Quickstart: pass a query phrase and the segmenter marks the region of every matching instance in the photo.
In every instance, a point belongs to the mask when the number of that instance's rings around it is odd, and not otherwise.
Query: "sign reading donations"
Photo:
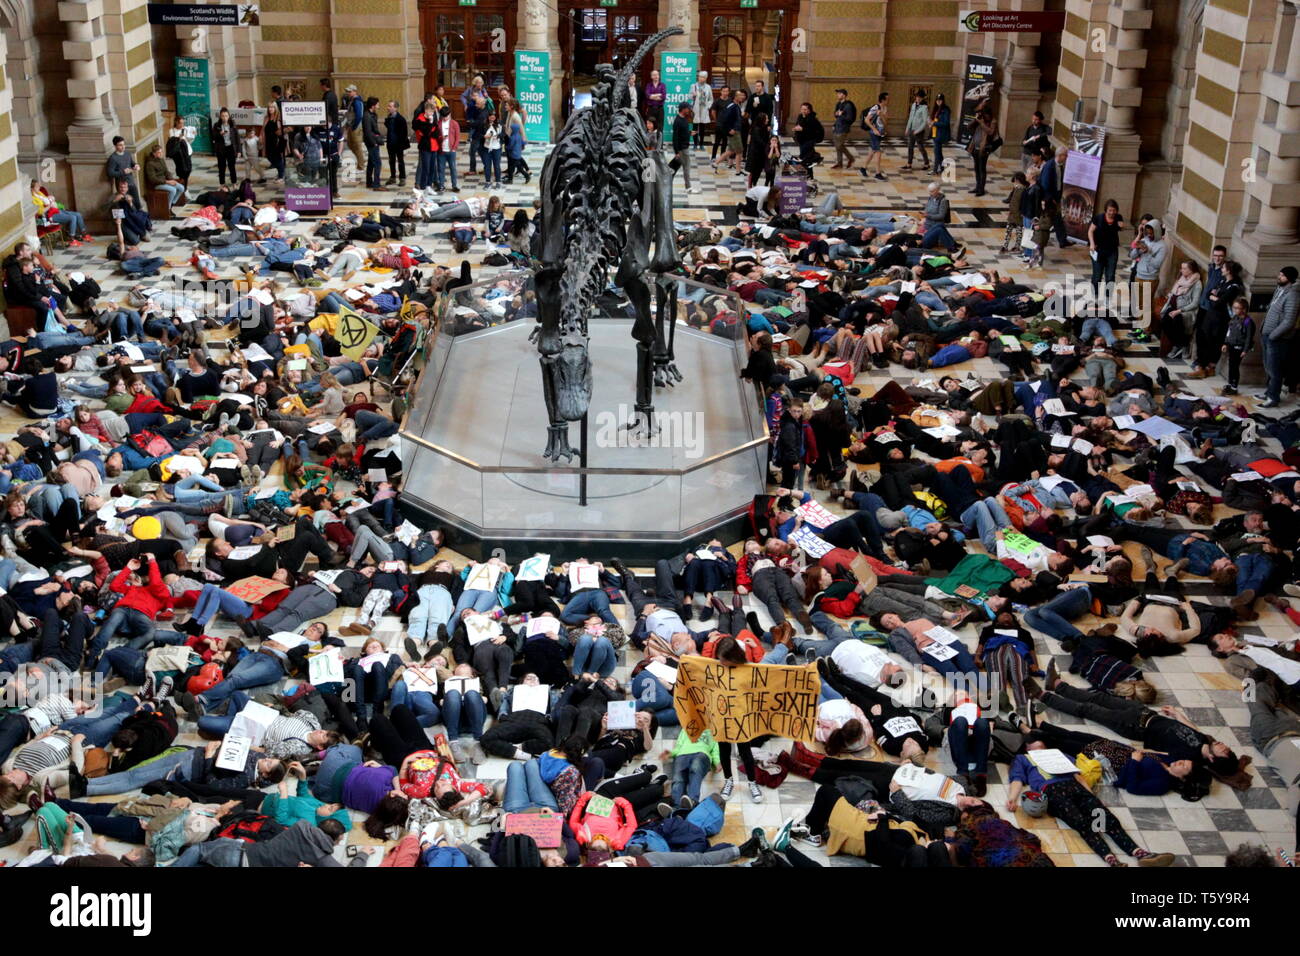
[[[325,122],[325,104],[320,101],[284,101],[280,105],[281,119],[283,126],[314,126]]]
[[[205,58],[191,57],[175,57],[176,90],[176,112],[181,115],[186,126],[193,127],[196,134],[191,147],[196,152],[207,152],[211,150],[209,117],[210,109],[209,61]]]
[[[327,166],[323,163],[316,177],[306,177],[302,173],[306,166],[291,167],[286,181],[285,194],[285,207],[293,212],[326,211],[332,209],[332,199],[327,177]],[[306,127],[309,133],[311,128],[326,122],[326,113],[324,103],[319,101],[283,101],[280,106],[282,123],[286,127]]]
[[[798,215],[800,210],[808,206],[808,180],[795,177],[781,177],[774,182],[781,189],[780,204],[780,215]]]
[[[687,656],[680,659],[674,690],[674,705],[682,726],[693,742],[707,729],[718,742],[741,743],[768,734],[809,742],[813,741],[817,718],[820,678],[815,665],[795,666],[755,664],[731,666],[701,656]]]
[[[661,81],[665,85],[664,118],[664,130],[670,130],[672,121],[676,117],[678,107],[684,102],[690,103],[692,99],[690,88],[696,81],[699,53],[688,51],[665,51],[660,53]],[[696,121],[702,121],[697,116]],[[702,119],[707,122],[707,116]]]
[[[515,50],[515,82],[518,100],[523,111],[525,123],[525,138],[530,142],[549,142],[551,137],[550,66],[550,53],[546,51]]]

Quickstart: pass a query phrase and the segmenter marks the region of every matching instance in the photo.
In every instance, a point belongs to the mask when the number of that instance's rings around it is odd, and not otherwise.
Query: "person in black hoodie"
[[[815,148],[825,137],[825,130],[811,103],[805,102],[800,105],[799,114],[793,129],[795,142],[799,145],[800,159],[805,165],[810,167],[820,161],[821,157],[816,153]]]
[[[239,147],[239,133],[232,121],[229,110],[223,107],[219,112],[218,119],[211,124],[210,135],[211,145],[217,159],[220,184],[225,184],[227,167],[232,184],[237,182],[236,163]]]

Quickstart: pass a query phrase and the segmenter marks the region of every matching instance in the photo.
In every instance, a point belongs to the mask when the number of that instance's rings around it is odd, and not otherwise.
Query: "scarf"
[[[1169,297],[1171,301],[1180,297],[1190,290],[1191,286],[1198,279],[1194,272],[1191,276],[1183,276],[1180,271],[1179,276],[1170,290]]]

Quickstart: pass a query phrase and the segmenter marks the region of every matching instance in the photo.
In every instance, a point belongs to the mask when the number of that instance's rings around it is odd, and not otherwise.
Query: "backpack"
[[[752,535],[763,545],[773,533],[777,524],[775,517],[775,496],[761,494],[755,495],[748,508],[748,521]]]
[[[139,452],[150,457],[158,457],[173,453],[174,449],[168,440],[162,436],[147,430],[129,436],[128,443]]]
[[[309,167],[318,167],[322,161],[322,150],[320,142],[315,136],[307,136],[303,151],[303,162]]]
[[[243,811],[233,819],[211,831],[208,840],[223,838],[235,839],[247,843],[255,843],[266,842],[288,828],[269,817],[253,811]]]

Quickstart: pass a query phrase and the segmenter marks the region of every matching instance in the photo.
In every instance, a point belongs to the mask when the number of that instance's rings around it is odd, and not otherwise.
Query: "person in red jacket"
[[[146,552],[147,570],[147,584],[139,575],[141,564],[139,558],[132,558],[111,583],[111,590],[123,595],[114,606],[88,649],[88,667],[93,669],[110,640],[118,636],[130,637],[129,646],[142,650],[152,643],[156,629],[155,621],[160,611],[172,609],[172,597],[152,553]]]

